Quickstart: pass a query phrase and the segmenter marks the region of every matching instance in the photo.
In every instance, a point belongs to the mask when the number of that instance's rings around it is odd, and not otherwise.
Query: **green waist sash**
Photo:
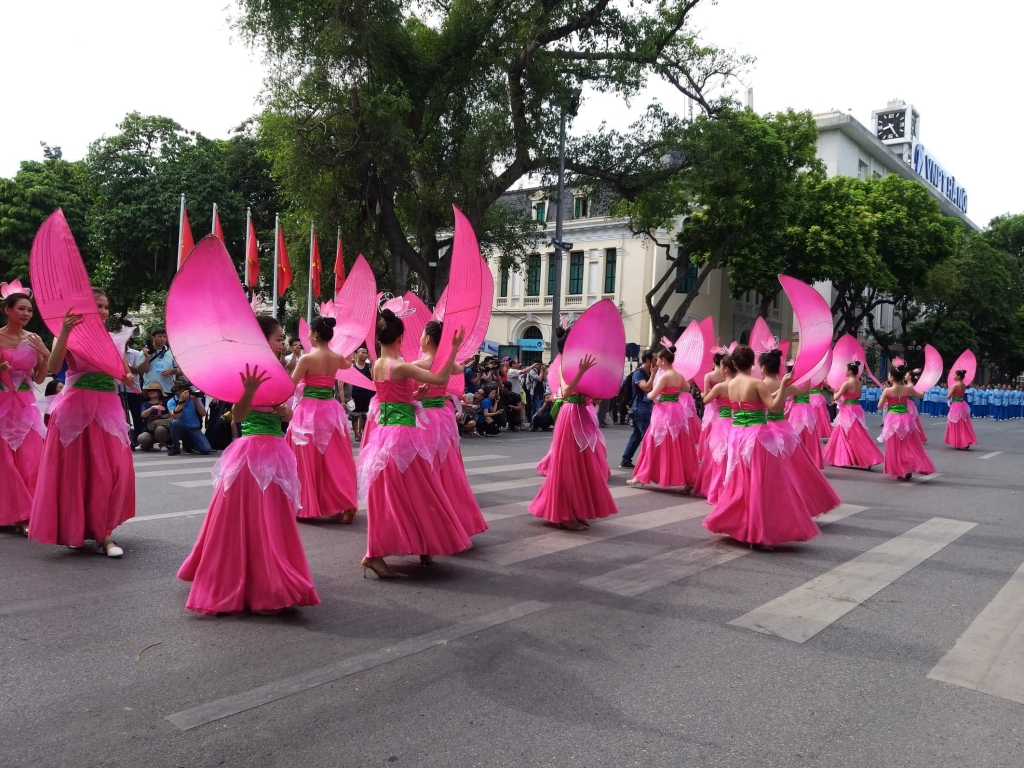
[[[963,397],[954,397],[950,399],[953,402],[962,402],[966,399]]]
[[[258,411],[250,411],[246,416],[241,423],[241,436],[266,435],[282,437],[282,422],[280,418],[274,414]]]
[[[18,387],[16,391],[20,392],[31,391],[31,387],[27,381],[22,381]],[[0,391],[10,391],[7,387],[0,383]]]
[[[764,410],[737,410],[733,412],[733,426],[742,427],[763,425],[767,423],[766,415]]]
[[[330,400],[334,399],[334,392],[333,388],[326,387],[312,386],[307,386],[304,388],[303,397],[306,398],[321,400]]]
[[[780,422],[786,420],[786,416],[784,412],[775,412],[769,411],[766,415],[766,422]]]
[[[398,402],[382,402],[380,405],[380,417],[379,424],[382,426],[399,426],[416,427],[415,407],[410,403]]]
[[[849,405],[856,405],[860,403],[860,400],[857,398],[844,398],[842,403]]]
[[[822,389],[818,388],[814,388],[810,389],[808,394],[811,395],[821,395],[822,393]]]
[[[718,412],[719,418],[732,418],[733,414],[733,409],[729,406],[719,406]]]
[[[888,406],[888,411],[892,413],[901,414],[905,414],[909,413],[908,406],[905,404],[893,404]]]
[[[797,404],[810,404],[810,394],[794,395],[793,402]]]
[[[75,382],[71,385],[73,388],[90,390],[100,392],[115,392],[115,387],[113,378],[108,374],[96,372],[82,373]]]
[[[444,396],[439,396],[437,397],[424,397],[421,402],[422,407],[425,409],[439,409],[445,407],[446,397]]]
[[[550,414],[552,419],[554,420],[563,403],[573,403],[579,405],[584,405],[583,397],[580,395],[573,395],[565,398],[559,398],[555,400],[551,408]]]
[[[659,395],[659,402],[679,402],[679,393],[672,393],[670,394],[663,394]]]

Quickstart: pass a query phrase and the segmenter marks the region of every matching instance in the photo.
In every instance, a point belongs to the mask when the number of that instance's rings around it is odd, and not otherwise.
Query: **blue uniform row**
[[[969,405],[973,418],[992,418],[996,420],[1006,420],[1024,418],[1024,390],[982,387],[972,387],[967,390],[965,398]],[[937,418],[947,416],[949,412],[948,398],[948,388],[940,386],[935,386],[925,392],[923,400],[916,400],[920,414]],[[862,388],[860,404],[867,413],[877,413],[882,389],[869,384]]]

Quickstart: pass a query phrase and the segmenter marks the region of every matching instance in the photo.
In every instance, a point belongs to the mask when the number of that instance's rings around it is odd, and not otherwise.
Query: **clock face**
[[[876,132],[877,137],[882,141],[906,138],[906,111],[881,112],[877,115]]]

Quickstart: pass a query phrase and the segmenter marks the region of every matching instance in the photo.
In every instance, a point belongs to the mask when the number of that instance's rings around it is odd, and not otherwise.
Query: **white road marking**
[[[914,475],[911,481],[913,483],[922,483],[930,481],[942,476],[942,473],[936,473],[938,472],[925,475]]]
[[[978,457],[979,461],[980,460],[990,459],[1003,453],[1002,451],[995,451]]]
[[[1024,564],[1022,564],[962,635],[953,648],[928,674],[928,678],[944,682],[1024,704]]]
[[[939,518],[932,519],[844,563],[782,596],[734,620],[730,624],[801,643],[812,637],[973,528],[975,523]]]
[[[483,515],[486,521],[490,522],[527,514],[529,506],[532,500],[520,501],[489,508],[483,510]],[[630,486],[615,486],[610,489],[612,497],[616,499],[622,499],[640,495],[649,492],[642,489]]]

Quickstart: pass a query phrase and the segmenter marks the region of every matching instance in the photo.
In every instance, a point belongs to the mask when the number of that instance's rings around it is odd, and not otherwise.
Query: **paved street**
[[[581,533],[558,532],[528,515],[526,507],[541,482],[533,466],[546,450],[551,435],[524,433],[463,441],[467,470],[492,529],[474,539],[474,550],[423,569],[411,558],[392,559],[410,578],[392,582],[364,579],[359,563],[365,544],[365,514],[352,527],[320,522],[299,526],[323,605],[274,616],[203,617],[184,610],[188,586],[174,578],[199,529],[209,495],[211,458],[136,453],[139,516],[116,533],[127,554],[121,561],[28,543],[15,535],[0,534],[0,720],[5,724],[1,766],[574,766],[1017,766],[1024,756],[1024,422],[974,422],[981,444],[966,454],[941,445],[945,420],[924,418],[937,475],[900,485],[876,471],[826,470],[846,504],[822,520],[822,537],[771,552],[751,551],[705,532],[703,500],[625,486],[626,471],[616,469],[611,482],[622,513]],[[628,432],[612,426],[604,431],[616,466]],[[879,416],[868,416],[873,435],[879,433]]]

